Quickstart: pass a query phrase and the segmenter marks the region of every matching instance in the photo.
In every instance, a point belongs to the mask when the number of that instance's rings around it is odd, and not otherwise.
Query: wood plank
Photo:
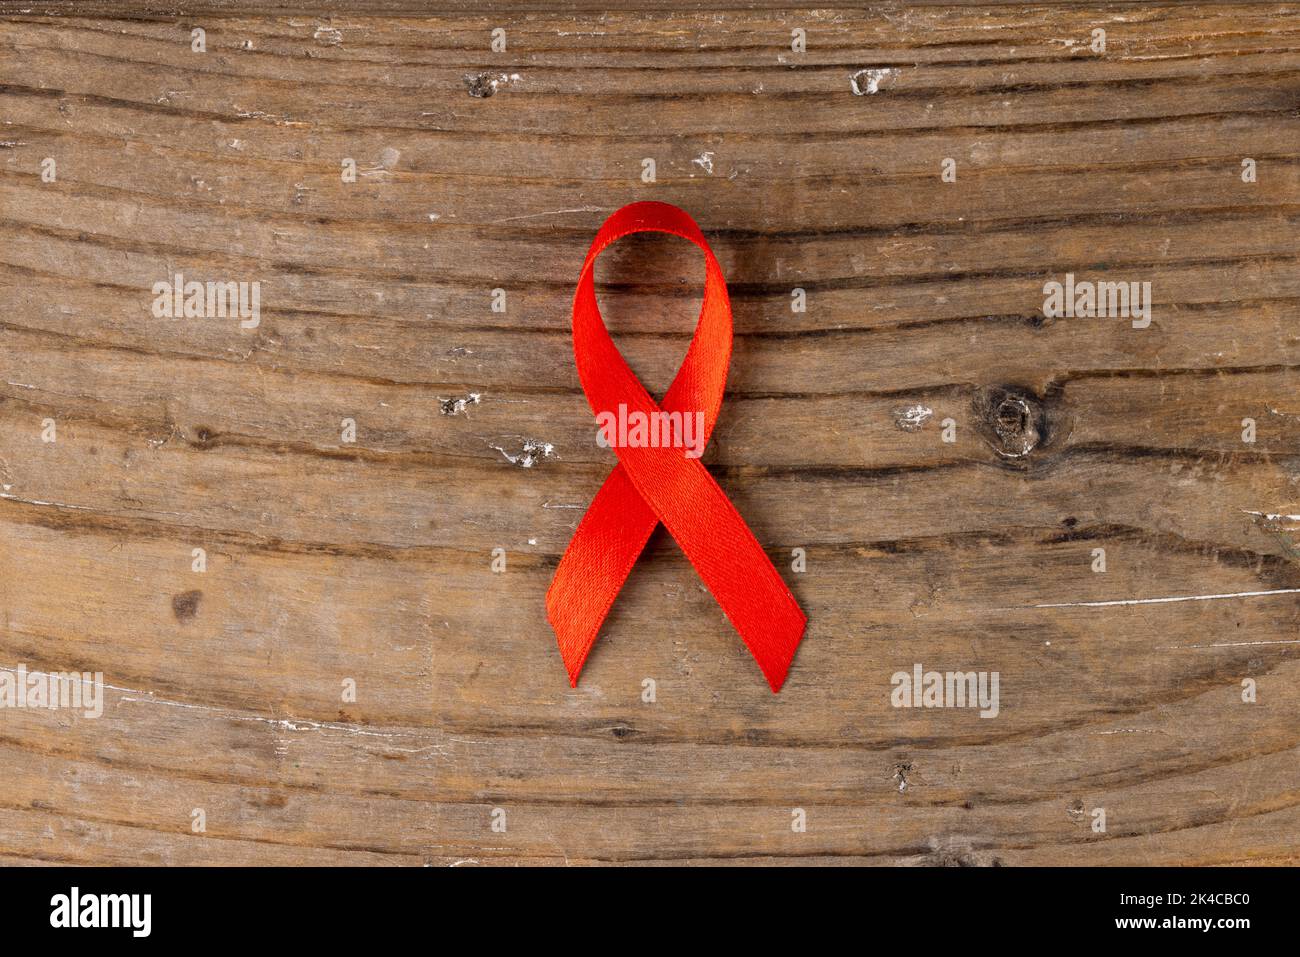
[[[1071,5],[906,4],[874,9],[607,9],[566,13],[379,0],[358,5],[191,3],[184,15],[150,5],[0,4],[0,674],[102,671],[103,710],[0,708],[0,862],[23,864],[843,863],[896,865],[1297,863],[1300,576],[1300,243],[1300,8],[1293,4]],[[611,467],[574,372],[568,313],[577,267],[598,224],[621,204],[646,197],[681,204],[703,225],[729,278],[737,329],[726,400],[704,461],[747,520],[811,619],[787,686],[775,696],[680,550],[659,530],[621,593],[577,688],[567,686],[543,598],[575,525]],[[699,305],[699,253],[667,237],[634,237],[609,250],[598,266],[600,302],[619,346],[650,387],[664,390],[684,355]],[[1152,322],[1044,317],[1044,283],[1066,276],[1152,283]],[[260,321],[154,318],[152,284],[180,272],[190,279],[261,282]],[[893,677],[922,669],[999,674],[997,717],[969,708],[896,708]],[[854,95],[852,76],[881,69],[876,92]],[[507,76],[488,97],[470,95],[482,72]],[[489,52],[490,29],[505,25],[509,52]],[[1095,26],[1109,32],[1104,56],[1087,47]],[[795,26],[808,29],[808,53],[789,50]],[[207,30],[207,53],[190,52],[193,25]],[[642,158],[656,158],[657,182],[640,182]],[[341,182],[342,158],[357,160],[357,182]],[[938,177],[945,157],[957,159],[957,183]]]

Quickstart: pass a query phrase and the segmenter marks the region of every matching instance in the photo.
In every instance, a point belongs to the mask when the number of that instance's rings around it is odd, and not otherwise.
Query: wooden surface
[[[8,863],[561,863],[650,861],[941,864],[1297,863],[1300,835],[1300,581],[1300,6],[910,6],[802,11],[495,13],[451,3],[436,17],[331,16],[332,4],[263,7],[281,17],[218,17],[250,6],[83,4],[105,19],[73,18],[69,5],[0,2],[0,668],[103,671],[104,715],[0,710],[0,859]],[[576,690],[569,689],[543,608],[544,591],[577,520],[610,469],[573,370],[567,303],[591,234],[618,205],[651,197],[685,206],[708,234],[731,283],[737,329],[728,398],[705,460],[770,553],[811,619],[786,688],[776,697],[674,543],[659,532],[621,595]],[[621,348],[651,388],[664,388],[686,349],[703,274],[697,253],[679,240],[637,237],[600,260],[601,302]],[[1042,319],[1043,282],[1066,275],[1153,283],[1151,328],[1113,319]],[[189,278],[262,283],[261,324],[153,318],[151,285],[180,271]],[[1000,673],[1001,713],[890,707],[891,674],[914,666]],[[886,70],[875,94],[854,95],[850,78],[863,69]],[[527,468],[513,462],[529,440],[554,446]],[[911,430],[903,410],[920,404],[934,414]],[[341,158],[356,158],[358,182],[341,183]],[[807,30],[807,54],[790,51],[791,29]],[[492,28],[506,28],[507,52],[489,51]],[[791,312],[791,288],[807,289],[807,312]],[[1107,30],[1106,54],[1088,49],[1093,28]],[[206,29],[207,53],[190,51],[194,26]],[[645,157],[657,160],[657,183],[640,182]],[[367,14],[429,9],[376,2]]]

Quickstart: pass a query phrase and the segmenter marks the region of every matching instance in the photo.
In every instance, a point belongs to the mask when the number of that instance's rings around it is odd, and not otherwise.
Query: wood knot
[[[175,595],[172,599],[172,609],[175,617],[178,621],[183,622],[193,619],[196,615],[203,593],[199,590],[193,590]]]
[[[977,393],[973,405],[978,429],[989,444],[1000,456],[1009,459],[1024,458],[1047,441],[1048,433],[1047,415],[1043,403],[1031,393],[1014,387],[994,387]]]

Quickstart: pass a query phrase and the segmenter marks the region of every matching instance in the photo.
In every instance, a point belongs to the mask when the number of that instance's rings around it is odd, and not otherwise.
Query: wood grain
[[[0,708],[0,857],[11,862],[335,864],[673,862],[936,864],[1295,864],[1300,856],[1300,322],[1300,5],[891,5],[867,11],[748,9],[551,13],[533,5],[315,4],[0,4],[0,668],[104,672],[104,715]],[[578,519],[609,470],[573,368],[567,303],[591,234],[620,204],[650,197],[684,206],[709,235],[731,284],[737,333],[727,400],[706,460],[809,612],[810,627],[784,691],[775,697],[680,551],[658,532],[617,603],[577,689],[569,689],[544,613],[543,594]],[[684,242],[634,236],[598,264],[602,307],[622,349],[650,387],[664,389],[685,350],[699,300],[702,265]],[[1043,319],[1043,282],[1065,276],[1152,283],[1153,320]],[[179,272],[192,279],[261,282],[261,321],[153,318],[151,285]],[[891,675],[913,667],[1000,673],[1000,713],[891,707]],[[851,76],[885,69],[876,94],[854,95]],[[554,447],[527,469],[513,462],[530,440]],[[507,52],[489,51],[492,28],[507,30]],[[790,51],[793,28],[807,30],[807,53]],[[792,288],[807,290],[807,312],[791,312]],[[1104,55],[1088,48],[1095,27],[1108,31]],[[940,181],[942,159],[957,160],[957,182]],[[206,53],[191,52],[191,28],[206,30]]]

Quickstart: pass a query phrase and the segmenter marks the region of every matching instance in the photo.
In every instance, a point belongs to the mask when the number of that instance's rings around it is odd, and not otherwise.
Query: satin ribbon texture
[[[572,313],[574,354],[580,381],[595,416],[642,413],[645,421],[660,413],[702,414],[705,443],[712,432],[722,401],[732,346],[732,317],[725,279],[710,246],[694,220],[678,207],[658,202],[637,202],[621,208],[605,221],[590,247],[577,284]],[[618,594],[654,529],[663,522],[749,649],[774,692],[780,690],[806,625],[806,617],[740,514],[696,456],[689,458],[681,447],[633,447],[612,442],[619,462],[596,494],[560,562],[546,597],[547,610],[572,686],[576,687],[581,669]],[[701,311],[688,351],[660,405],[655,402],[615,347],[599,311],[593,276],[596,257],[618,239],[637,232],[664,232],[689,240],[704,253],[707,274]]]

